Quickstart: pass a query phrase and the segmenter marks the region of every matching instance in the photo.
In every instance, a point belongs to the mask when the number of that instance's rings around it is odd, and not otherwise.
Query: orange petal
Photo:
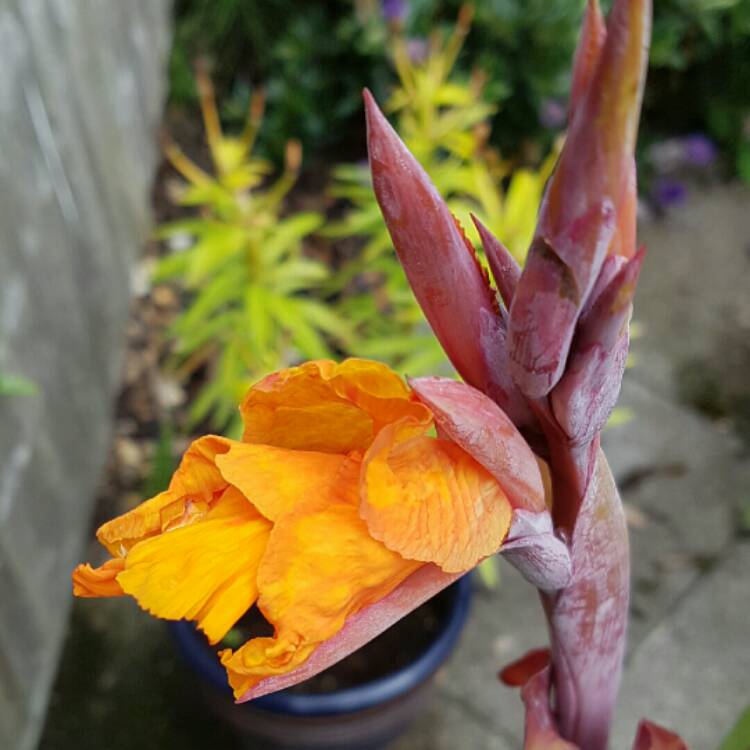
[[[266,445],[238,443],[231,446],[228,453],[217,457],[217,465],[226,481],[240,490],[265,517],[272,521],[276,521],[307,500],[327,497],[357,503],[356,482],[359,473],[360,461],[346,456],[320,452],[287,450]],[[348,487],[354,488],[347,500],[345,492],[338,492]]]
[[[347,504],[322,504],[318,502],[301,507],[275,525],[258,573],[259,605],[267,620],[275,626],[277,637],[292,639],[297,636],[308,642],[322,641],[339,631],[348,616],[383,598],[420,565],[390,550],[371,536],[355,505]]]
[[[491,474],[460,448],[451,442],[417,435],[413,421],[405,420],[383,429],[365,457],[360,511],[372,536],[407,558],[435,563],[447,572],[467,571],[483,558],[496,552],[506,535],[511,521],[511,507],[506,495]]]
[[[497,404],[484,394],[464,383],[445,378],[429,377],[416,379],[410,381],[417,395],[432,411],[440,436],[450,439],[485,467],[499,483],[513,506],[537,512],[544,510],[544,488],[536,457],[521,434],[510,419]]]
[[[384,365],[371,361],[350,359],[339,365],[328,361],[310,362],[269,376],[251,388],[241,406],[245,429],[243,441],[253,443],[261,443],[282,448],[337,453],[366,449],[383,425],[407,414],[429,421],[429,412],[415,400],[402,380]]]
[[[142,503],[132,510],[104,524],[97,532],[98,541],[115,557],[121,556],[135,544],[143,539],[194,521],[205,516],[211,503],[227,485],[215,465],[215,456],[229,449],[234,441],[214,436],[207,436],[197,440],[189,447],[172,479],[168,490]]]
[[[252,639],[236,652],[222,651],[222,660],[238,698],[264,678],[294,670],[308,658],[318,644],[339,632],[348,618],[364,608],[384,598],[422,564],[404,559],[371,537],[355,506],[350,504],[322,504],[316,501],[298,509],[278,522],[273,528],[258,574],[259,606],[267,620],[275,626],[275,638]]]
[[[447,574],[431,563],[421,566],[393,590],[389,595],[349,617],[340,631],[314,648],[305,661],[298,666],[258,680],[256,676],[244,691],[238,689],[237,700],[241,703],[296,685],[320,673],[356,651],[459,578],[461,574]]]
[[[262,680],[271,676],[285,674],[294,670],[306,661],[315,649],[318,644],[298,643],[266,637],[252,639],[235,652],[228,649],[218,652],[222,663],[227,671],[228,680],[234,692],[235,698],[239,699],[249,690]]]
[[[259,514],[236,488],[229,488],[203,520],[137,543],[127,554],[124,571],[116,577],[124,592],[133,596],[144,609],[161,619],[194,619],[212,642],[217,642],[252,605],[257,597],[256,572],[267,542],[271,524]]]
[[[86,598],[122,596],[124,592],[115,577],[124,569],[124,561],[121,557],[107,560],[101,567],[95,569],[89,564],[78,565],[72,574],[73,592],[75,596]]]
[[[399,376],[385,365],[375,361],[351,358],[341,363],[331,374],[330,382],[336,393],[362,408],[373,419],[375,435],[386,425],[404,417],[409,416],[426,425],[430,423],[431,417],[430,411],[417,401],[411,390]]]

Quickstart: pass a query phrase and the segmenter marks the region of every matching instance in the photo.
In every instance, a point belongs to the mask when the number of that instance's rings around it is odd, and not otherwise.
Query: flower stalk
[[[239,702],[296,684],[346,656],[488,556],[502,552],[539,591],[550,634],[550,649],[537,649],[504,670],[500,678],[520,688],[527,715],[524,750],[606,750],[623,665],[629,598],[629,547],[622,505],[599,438],[618,396],[629,342],[628,328],[643,252],[636,247],[636,190],[634,152],[651,24],[651,0],[616,0],[606,25],[596,0],[589,0],[574,68],[569,135],[547,189],[526,264],[522,271],[499,240],[476,221],[496,288],[444,200],[378,108],[369,92],[365,92],[369,154],[375,194],[406,276],[436,336],[464,382],[424,377],[406,383],[383,365],[363,360],[315,361],[268,376],[250,389],[240,408],[245,430],[241,442],[208,436],[191,445],[168,490],[99,529],[98,537],[113,557],[96,570],[84,564],[73,573],[75,592],[82,597],[130,595],[157,617],[193,619],[215,643],[249,607],[257,606],[274,628],[274,637],[253,639],[220,655]],[[677,736],[644,721],[633,750],[685,749]]]

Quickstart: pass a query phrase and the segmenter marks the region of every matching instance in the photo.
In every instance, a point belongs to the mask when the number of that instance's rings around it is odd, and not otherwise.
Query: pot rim
[[[244,705],[275,713],[297,716],[321,716],[362,711],[399,698],[413,690],[433,675],[451,653],[456,644],[469,612],[471,595],[471,574],[466,574],[446,589],[455,591],[453,606],[442,629],[426,649],[407,665],[390,674],[359,685],[328,693],[305,695],[284,690],[254,699]],[[181,620],[167,623],[183,657],[201,678],[223,692],[229,692],[225,669],[205,646],[205,639],[190,621]]]

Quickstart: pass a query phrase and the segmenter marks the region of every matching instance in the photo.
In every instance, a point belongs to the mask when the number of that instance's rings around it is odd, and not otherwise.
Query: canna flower
[[[193,620],[216,643],[249,608],[256,605],[274,629],[273,637],[257,638],[219,655],[240,702],[296,684],[352,652],[489,555],[500,551],[539,589],[550,636],[550,648],[535,650],[502,672],[501,679],[520,688],[526,711],[525,750],[606,750],[623,661],[629,597],[629,550],[624,511],[598,437],[618,395],[628,344],[628,326],[643,253],[636,248],[636,193],[634,152],[651,21],[650,0],[616,0],[606,24],[596,0],[589,0],[574,68],[569,134],[540,211],[538,227],[523,271],[502,243],[477,221],[491,276],[426,174],[365,91],[369,154],[375,194],[411,287],[439,341],[464,382],[428,377],[405,383],[383,365],[362,360],[313,362],[272,375],[251,388],[240,408],[245,428],[241,442],[210,436],[194,442],[165,492],[102,527],[97,536],[112,557],[97,569],[79,565],[72,578],[78,596],[130,595],[156,617]],[[633,750],[686,750],[678,736],[643,721]]]
[[[493,402],[467,385],[434,377],[417,381],[410,387],[380,363],[351,359],[339,364],[328,361],[312,362],[268,376],[250,389],[240,408],[245,428],[241,442],[208,435],[190,445],[167,490],[101,527],[96,536],[112,557],[98,568],[80,564],[73,573],[74,594],[83,597],[131,595],[143,609],[160,618],[194,620],[212,644],[217,642],[255,604],[275,630],[273,637],[254,638],[235,651],[227,649],[219,653],[237,700],[245,700],[309,676],[358,646],[468,570],[504,545],[517,560],[520,548],[538,545],[561,555],[558,586],[570,575],[564,545],[552,536],[538,462],[519,433]],[[535,553],[526,569],[532,580],[540,575]]]

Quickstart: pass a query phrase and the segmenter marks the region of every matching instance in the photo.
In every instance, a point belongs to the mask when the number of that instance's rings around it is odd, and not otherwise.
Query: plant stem
[[[583,750],[606,750],[611,722],[620,682],[626,637],[629,596],[629,551],[626,525],[621,503],[604,454],[600,451],[594,454],[589,478],[581,488],[586,456],[579,451],[570,451],[566,458],[560,449],[553,457],[553,475],[563,478],[569,492],[577,485],[584,491],[573,529],[571,552],[573,563],[573,580],[568,587],[551,595],[541,595],[550,630],[554,701],[560,733]]]

